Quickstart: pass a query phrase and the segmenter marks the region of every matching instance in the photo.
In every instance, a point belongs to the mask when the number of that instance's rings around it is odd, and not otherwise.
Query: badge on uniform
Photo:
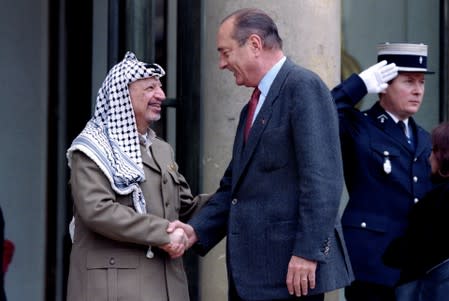
[[[384,160],[383,167],[384,171],[386,174],[390,174],[392,170],[391,160],[390,162],[389,157],[389,152],[387,151],[385,151],[383,152],[384,156]]]
[[[387,118],[388,120],[388,118],[385,114],[382,114],[376,118],[379,119],[381,123],[384,123]]]
[[[173,163],[168,164],[167,167],[169,171],[175,172],[177,169],[176,164],[172,162]]]

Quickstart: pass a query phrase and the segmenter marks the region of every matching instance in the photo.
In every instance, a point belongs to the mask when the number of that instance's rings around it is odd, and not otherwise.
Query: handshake
[[[182,256],[186,250],[188,250],[198,239],[193,227],[189,225],[176,220],[177,221],[170,222],[167,231],[170,239],[170,243],[158,247],[168,253],[172,259],[178,258]]]

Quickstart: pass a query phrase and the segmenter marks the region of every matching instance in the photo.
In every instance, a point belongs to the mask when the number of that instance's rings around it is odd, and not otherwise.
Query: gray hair
[[[233,18],[235,27],[232,38],[238,42],[239,46],[243,46],[251,34],[255,34],[261,37],[263,43],[263,47],[269,49],[282,49],[282,40],[279,35],[277,27],[272,18],[263,11],[255,8],[245,8],[236,11],[224,18],[221,23],[222,24],[227,20]]]

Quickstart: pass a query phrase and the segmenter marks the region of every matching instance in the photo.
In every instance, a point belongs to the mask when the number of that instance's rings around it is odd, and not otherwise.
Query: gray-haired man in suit
[[[258,9],[242,9],[231,14],[222,21],[217,34],[217,47],[220,56],[219,67],[233,72],[237,86],[255,87],[253,100],[242,110],[235,138],[231,161],[221,181],[220,186],[207,205],[186,225],[176,222],[171,224],[171,228],[182,227],[189,236],[189,240],[203,255],[227,235],[227,262],[230,300],[323,300],[325,292],[346,286],[352,281],[352,274],[338,217],[338,212],[343,182],[337,113],[328,88],[316,74],[295,64],[283,55],[282,44],[275,23],[266,13]]]

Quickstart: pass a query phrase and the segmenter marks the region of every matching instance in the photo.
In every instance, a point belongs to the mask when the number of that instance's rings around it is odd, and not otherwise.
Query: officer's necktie
[[[252,124],[252,122],[257,105],[259,98],[261,93],[259,89],[256,87],[253,92],[250,100],[248,104],[248,109],[245,126],[244,131],[244,140],[246,144]]]
[[[397,123],[397,125],[401,128],[402,132],[405,136],[405,139],[406,137],[408,143],[411,144],[411,140],[408,134],[407,129],[405,123],[401,120],[400,119]]]

